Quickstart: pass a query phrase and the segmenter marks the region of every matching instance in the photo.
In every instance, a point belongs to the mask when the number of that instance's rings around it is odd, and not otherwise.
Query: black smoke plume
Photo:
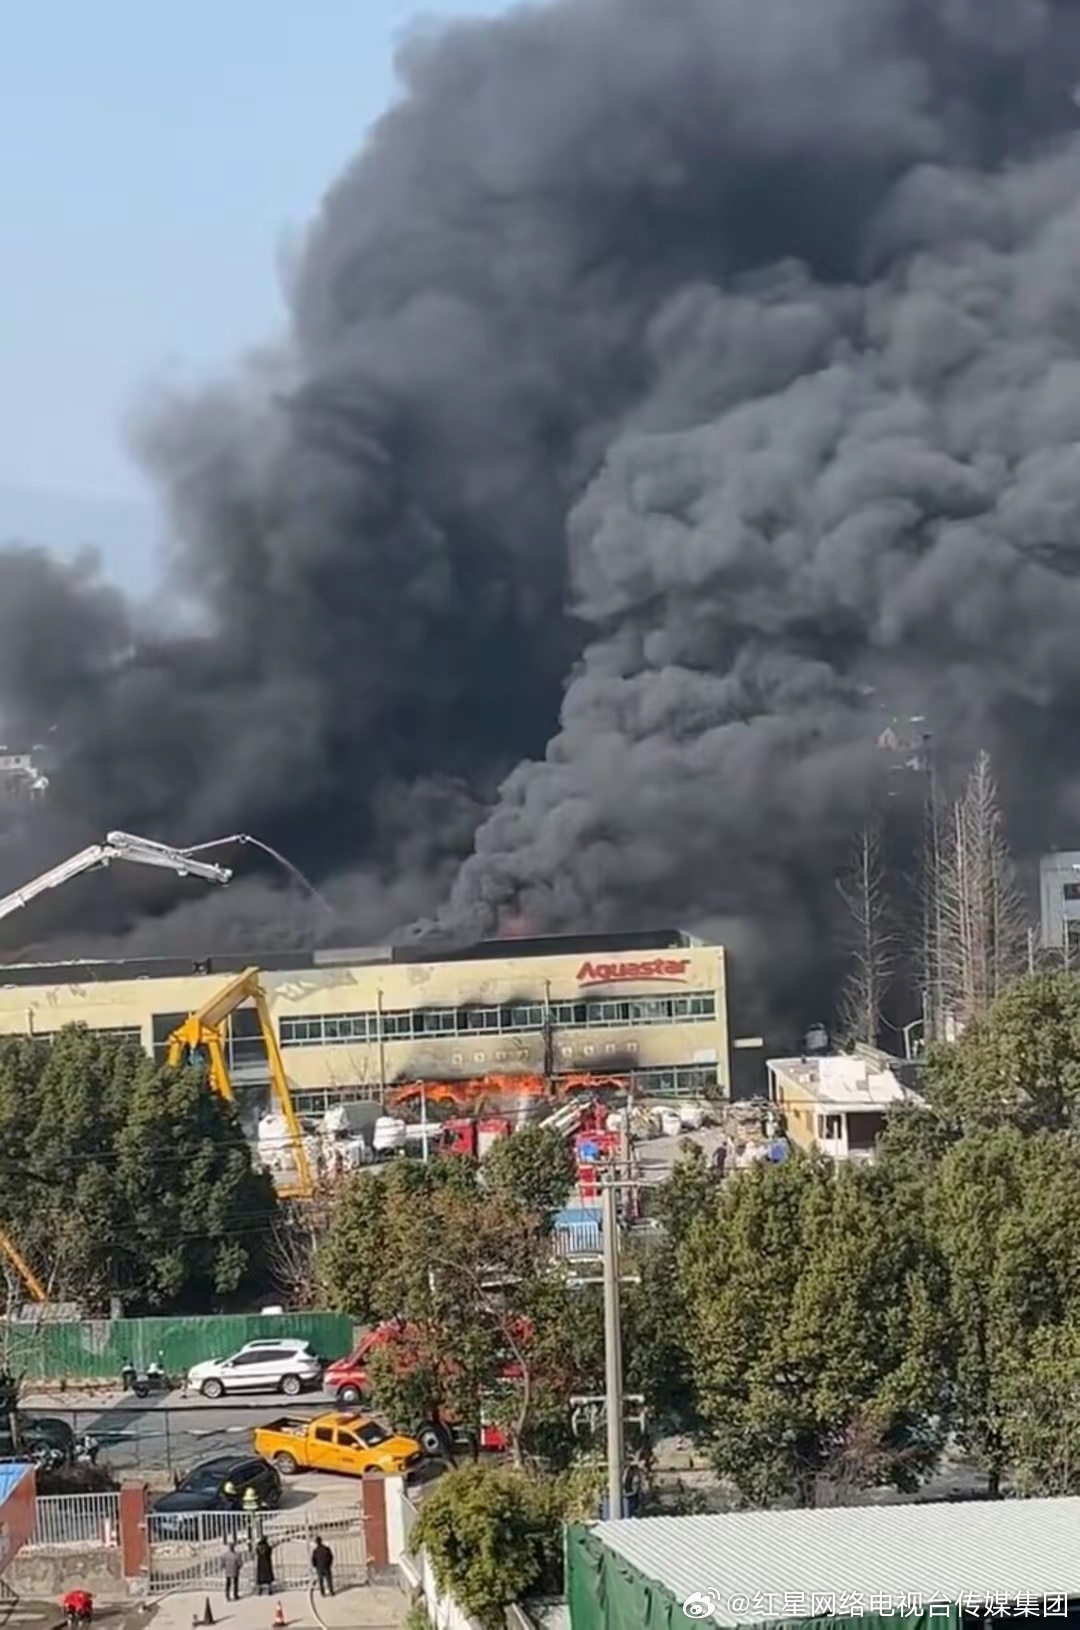
[[[920,797],[875,745],[888,718],[927,717],[945,770],[984,744],[994,752],[1020,847],[1074,839],[1080,812],[1080,128],[1080,7],[1065,0],[565,0],[417,36],[400,54],[401,95],[323,201],[291,280],[288,341],[215,390],[162,403],[139,438],[176,525],[169,589],[141,613],[86,574],[25,550],[0,557],[0,710],[10,733],[55,744],[50,813],[34,844],[0,849],[2,882],[17,882],[40,850],[117,825],[181,843],[242,828],[276,845],[331,894],[356,939],[429,918],[452,934],[491,932],[512,916],[545,930],[676,920],[721,936],[763,973],[777,1002],[820,990],[838,853],[884,785],[905,809]],[[167,949],[317,932],[316,918],[257,881],[160,919],[173,886],[117,878],[55,903],[48,927],[71,948],[77,926]]]

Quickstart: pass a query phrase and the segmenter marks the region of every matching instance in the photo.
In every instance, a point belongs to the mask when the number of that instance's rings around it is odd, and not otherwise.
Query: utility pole
[[[622,1354],[620,1304],[619,1240],[615,1181],[610,1173],[602,1177],[602,1236],[605,1348],[605,1402],[607,1450],[608,1516],[611,1521],[623,1515],[623,1455],[624,1443]]]

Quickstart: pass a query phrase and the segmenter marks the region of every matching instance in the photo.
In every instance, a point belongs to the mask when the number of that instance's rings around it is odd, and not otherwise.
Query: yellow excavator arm
[[[179,1066],[192,1057],[204,1057],[208,1061],[210,1085],[226,1102],[235,1100],[226,1060],[223,1028],[233,1012],[249,999],[255,1008],[268,1062],[272,1094],[286,1123],[297,1174],[296,1188],[280,1191],[287,1197],[309,1198],[314,1189],[302,1131],[293,1103],[270,1012],[257,968],[252,966],[233,978],[201,1008],[190,1016],[169,1036],[167,1057],[170,1065]]]
[[[40,1304],[48,1300],[46,1290],[25,1260],[6,1231],[0,1228],[0,1251],[8,1260],[24,1283],[32,1299]]]

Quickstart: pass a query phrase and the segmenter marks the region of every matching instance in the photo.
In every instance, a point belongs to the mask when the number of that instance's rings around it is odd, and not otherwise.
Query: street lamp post
[[[623,1392],[618,1223],[615,1186],[609,1175],[604,1177],[602,1191],[602,1227],[605,1369],[605,1390],[608,1504],[609,1519],[622,1512],[624,1475]]]

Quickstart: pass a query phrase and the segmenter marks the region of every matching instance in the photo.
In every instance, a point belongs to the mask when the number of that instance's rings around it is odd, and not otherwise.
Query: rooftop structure
[[[870,1050],[856,1053],[770,1060],[767,1064],[770,1100],[782,1112],[790,1140],[805,1149],[817,1148],[837,1159],[870,1157],[884,1129],[887,1112],[905,1105],[919,1106],[922,1101],[911,1085],[911,1067]]]
[[[963,1613],[981,1616],[984,1610],[1064,1617],[1067,1600],[1080,1597],[1080,1498],[1044,1499],[753,1512],[624,1520],[571,1528],[567,1537],[567,1592],[573,1630],[620,1630],[634,1622],[644,1629],[688,1618],[727,1627],[836,1618],[914,1623],[922,1614],[958,1626]],[[684,1614],[683,1603],[694,1597],[694,1609]]]

